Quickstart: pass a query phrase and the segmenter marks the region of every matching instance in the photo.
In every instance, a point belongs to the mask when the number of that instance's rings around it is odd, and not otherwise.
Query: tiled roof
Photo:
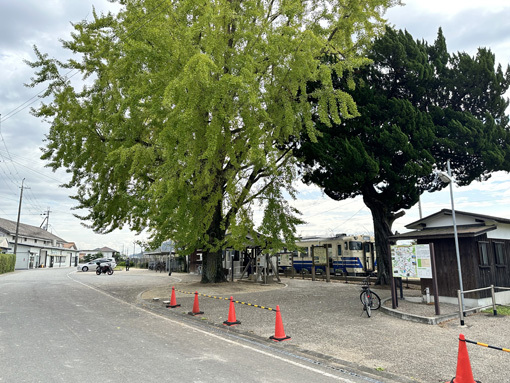
[[[115,250],[108,247],[102,247],[103,248],[97,250],[100,250],[102,252],[115,252]]]
[[[456,216],[465,216],[473,218],[474,220],[483,221],[493,221],[501,223],[510,224],[510,219],[506,218],[492,216],[475,213],[460,211],[456,210],[455,212]],[[419,220],[406,225],[406,228],[411,229],[416,229],[421,227],[424,223],[426,224],[431,218],[436,217],[443,215],[452,216],[452,210],[448,209],[442,209],[440,211],[423,218]]]
[[[38,239],[51,240],[51,241],[55,240],[59,242],[68,242],[63,239],[41,228],[34,226],[26,224],[20,223],[19,228],[18,235],[20,236],[34,238]],[[16,227],[17,223],[6,219],[0,218],[0,232],[10,235],[14,236],[16,233]]]

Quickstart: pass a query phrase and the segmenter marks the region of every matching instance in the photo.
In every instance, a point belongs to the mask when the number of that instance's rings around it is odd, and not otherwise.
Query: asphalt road
[[[383,380],[376,375],[345,369],[338,365],[319,362],[279,343],[274,345],[202,324],[198,321],[183,320],[177,316],[165,315],[136,302],[141,291],[162,285],[162,279],[127,273],[121,279],[117,274],[96,276],[91,273],[76,275],[72,269],[36,269],[0,275],[0,382],[170,382],[344,382],[349,383],[372,382],[394,382],[387,375]]]

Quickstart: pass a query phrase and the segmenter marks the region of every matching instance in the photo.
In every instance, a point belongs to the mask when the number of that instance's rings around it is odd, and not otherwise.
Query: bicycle
[[[370,288],[370,274],[362,281],[362,291],[360,295],[360,300],[363,305],[363,311],[366,311],[368,317],[371,317],[371,311],[376,310],[380,308],[381,302],[380,297],[374,292]]]

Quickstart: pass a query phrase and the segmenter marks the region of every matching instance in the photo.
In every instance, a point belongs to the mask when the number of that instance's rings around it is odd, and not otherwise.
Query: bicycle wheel
[[[365,303],[364,296],[365,295],[367,290],[365,288],[360,294],[360,300],[363,305]]]
[[[360,296],[360,298],[363,304],[363,310],[367,312],[368,317],[372,316],[371,315],[371,300],[370,295],[366,292],[368,291],[363,291]]]
[[[380,308],[381,303],[381,299],[380,298],[375,292],[371,291],[371,304],[372,302],[371,308],[372,310],[376,310]]]

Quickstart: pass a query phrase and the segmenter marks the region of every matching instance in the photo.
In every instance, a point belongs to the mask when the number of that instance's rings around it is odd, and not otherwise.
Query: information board
[[[325,247],[321,246],[314,246],[313,248],[313,252],[315,259],[315,264],[318,265],[326,265],[327,263],[327,251]]]
[[[278,254],[280,258],[279,261],[279,265],[289,267],[287,266],[292,266],[292,262],[291,259],[292,253],[281,253],[279,254]]]
[[[428,279],[432,278],[431,258],[429,244],[425,244],[422,245],[391,246],[391,252],[393,272],[393,277],[411,277]]]

